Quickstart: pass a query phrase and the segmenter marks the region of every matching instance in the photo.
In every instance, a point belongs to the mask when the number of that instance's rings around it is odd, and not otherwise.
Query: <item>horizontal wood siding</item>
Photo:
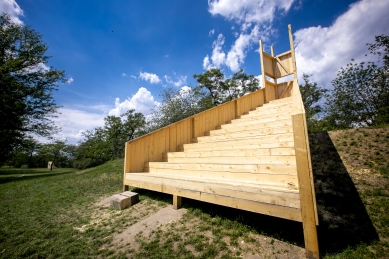
[[[205,132],[212,130],[217,126],[224,124],[228,121],[232,120],[264,104],[264,90],[262,89],[237,99],[220,105],[168,126],[133,140],[126,143],[125,148],[125,158],[124,173],[135,172],[144,172],[144,162],[159,162],[163,161],[162,154],[169,152],[174,152],[178,151],[178,146],[181,145],[191,143],[193,138],[204,136]]]

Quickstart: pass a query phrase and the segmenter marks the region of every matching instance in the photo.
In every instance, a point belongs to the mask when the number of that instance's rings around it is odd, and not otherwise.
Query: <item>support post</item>
[[[305,113],[301,113],[292,116],[293,124],[294,142],[296,153],[296,161],[298,177],[302,220],[306,253],[307,258],[319,259],[319,251],[316,224],[317,223],[316,218],[315,201],[314,188],[310,163],[309,144],[307,143],[308,137],[305,122]]]
[[[264,96],[264,103],[267,103],[269,98],[268,98],[266,93],[271,89],[266,89],[266,80],[264,68],[263,53],[263,44],[261,39],[259,42],[260,61],[262,72],[262,87],[264,90],[265,95]]]
[[[181,196],[173,195],[173,209],[175,209],[176,210],[181,208],[182,206],[182,198]]]

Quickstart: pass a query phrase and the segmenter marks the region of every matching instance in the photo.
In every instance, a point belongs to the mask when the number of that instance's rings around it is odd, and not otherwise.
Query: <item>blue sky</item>
[[[68,83],[60,85],[54,96],[57,103],[62,106],[60,116],[54,121],[63,131],[55,137],[74,143],[80,140],[82,131],[103,125],[103,118],[108,115],[118,115],[131,108],[146,114],[161,100],[158,95],[165,87],[172,86],[178,88],[197,85],[192,75],[205,72],[207,68],[218,67],[228,76],[242,67],[248,74],[261,75],[257,40],[264,39],[266,52],[274,44],[276,54],[289,50],[287,25],[292,24],[295,39],[298,74],[309,73],[322,86],[331,88],[331,81],[340,67],[346,65],[353,57],[358,61],[372,60],[365,56],[367,52],[366,43],[374,42],[374,35],[389,34],[388,0],[337,1],[329,0],[249,0],[189,1],[167,0],[163,1],[139,0],[118,1],[30,0],[0,0],[0,11],[9,13],[15,21],[30,26],[43,35],[43,39],[49,47],[48,55],[52,56],[48,65],[66,71]]]

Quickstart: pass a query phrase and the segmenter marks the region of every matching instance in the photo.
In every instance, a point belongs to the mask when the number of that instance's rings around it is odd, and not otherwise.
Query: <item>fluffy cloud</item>
[[[211,58],[212,62],[212,64],[210,63],[208,55],[205,58],[203,62],[203,68],[206,69],[210,69],[216,67],[218,68],[226,62],[225,57],[226,56],[224,52],[222,51],[222,47],[224,43],[225,39],[223,35],[221,34],[219,34],[217,40],[216,39],[213,43],[213,49]]]
[[[23,16],[23,11],[20,7],[16,2],[15,0],[4,0],[0,1],[0,13],[6,13],[10,15],[12,21],[16,23],[20,24],[24,23],[19,19],[19,16]]]
[[[214,29],[213,29],[209,31],[209,36],[210,36],[214,35],[215,31]]]
[[[214,67],[220,67],[221,65],[225,65],[232,71],[237,71],[244,62],[247,52],[251,47],[259,38],[266,39],[272,32],[270,24],[273,20],[276,13],[286,13],[290,8],[294,0],[248,0],[244,1],[226,0],[209,0],[209,12],[213,15],[220,15],[225,18],[234,22],[240,26],[240,33],[234,31],[233,33],[236,39],[230,50],[225,54],[222,50],[222,45],[224,44],[224,40],[219,39],[220,35],[216,41],[214,41],[211,59],[207,54],[203,61],[203,66],[205,70]],[[232,30],[236,27],[233,25]]]
[[[344,14],[340,15],[330,27],[311,27],[299,30],[295,32],[296,58],[299,75],[301,78],[303,73],[312,74],[314,80],[328,88],[330,87],[331,83],[340,67],[344,66],[354,58],[357,62],[371,60],[371,56],[365,56],[368,51],[367,43],[373,43],[375,39],[373,36],[383,34],[389,35],[389,17],[387,13],[389,9],[389,1],[377,1],[363,0],[353,4]],[[360,17],[368,17],[368,19],[363,19]]]
[[[155,74],[144,72],[140,72],[139,74],[139,78],[143,80],[148,81],[152,84],[157,84],[161,82],[160,78]]]
[[[60,113],[57,118],[52,119],[56,125],[62,129],[60,133],[54,136],[55,138],[63,140],[67,139],[69,143],[75,144],[76,143],[83,138],[82,133],[89,129],[105,125],[104,124],[104,117],[106,116],[103,112],[97,113],[87,111],[83,110],[66,108],[59,108],[58,111]]]
[[[143,87],[141,87],[136,94],[120,103],[120,99],[118,98],[115,99],[115,108],[109,111],[109,115],[113,115],[118,116],[131,109],[135,109],[137,111],[135,112],[140,112],[145,114],[149,113],[151,108],[152,108],[159,103],[154,100],[154,98],[149,90]]]
[[[276,12],[276,11],[287,12],[290,8],[294,0],[248,0],[244,1],[228,0],[209,0],[209,12],[214,15],[220,15],[230,20],[234,20],[239,23],[259,23],[272,21]]]
[[[172,80],[170,76],[165,75],[164,77],[166,82],[169,84],[174,85],[176,87],[180,87],[186,83],[187,76],[177,76],[174,72],[175,78],[176,76],[176,81]]]

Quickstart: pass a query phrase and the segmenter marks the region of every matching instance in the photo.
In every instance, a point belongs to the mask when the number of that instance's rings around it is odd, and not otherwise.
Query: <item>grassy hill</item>
[[[186,199],[183,206],[189,211],[180,220],[151,231],[147,236],[138,235],[136,250],[131,246],[118,246],[113,241],[115,235],[158,210],[169,205],[171,196],[138,189],[141,201],[138,205],[122,211],[118,211],[101,205],[105,198],[121,191],[123,160],[114,160],[98,167],[79,171],[72,169],[57,169],[51,172],[45,169],[0,169],[0,258],[148,258],[241,258],[245,255],[254,258],[299,258],[304,255],[302,227],[299,223]],[[310,134],[310,143],[320,224],[319,235],[320,253],[326,258],[389,258],[389,127],[382,128],[368,128]]]

